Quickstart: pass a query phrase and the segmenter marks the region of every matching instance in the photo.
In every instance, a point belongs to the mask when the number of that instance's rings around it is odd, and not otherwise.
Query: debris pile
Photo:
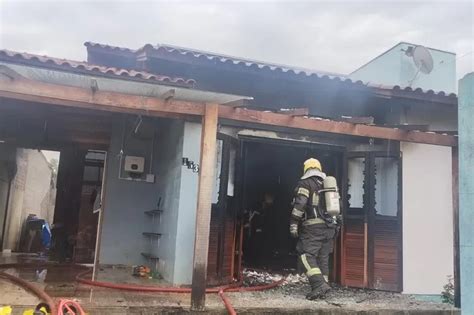
[[[278,274],[274,274],[264,271],[259,271],[247,269],[246,268],[243,272],[243,285],[246,286],[254,286],[263,285],[271,283],[278,281],[282,279],[282,276]]]
[[[285,276],[278,274],[269,272],[262,270],[254,270],[246,269],[244,272],[244,286],[253,286],[267,284],[284,278],[286,280],[276,290],[285,296],[290,297],[304,297],[309,289],[309,284],[307,278],[304,274],[290,273]],[[354,303],[356,304],[377,301],[391,300],[396,298],[400,298],[400,294],[387,292],[364,289],[342,287],[333,283],[331,285],[333,289],[327,296],[326,302],[330,304],[334,303],[330,301],[338,301],[342,305],[348,303]]]
[[[151,278],[151,274],[150,276],[151,271],[149,267],[141,265],[137,266],[133,266],[133,268],[132,272],[133,276],[145,278]]]
[[[307,277],[303,274],[291,274],[287,275],[285,280],[284,285],[296,285],[307,284],[308,282],[308,281]]]
[[[403,307],[416,308],[422,305],[427,305],[428,302],[420,302],[415,297],[398,293],[359,288],[350,288],[331,283],[332,290],[327,294],[325,299],[314,301],[307,301],[305,295],[309,292],[310,288],[306,275],[295,273],[275,273],[263,270],[247,269],[243,271],[244,281],[244,286],[254,286],[267,284],[284,279],[283,284],[272,290],[261,292],[248,293],[240,296],[241,299],[257,296],[264,300],[270,305],[281,305],[281,307],[285,307],[289,305],[300,305],[303,303],[311,303],[307,305],[314,305],[318,303],[338,307],[353,307],[360,308],[369,307],[396,308]],[[447,306],[434,303],[429,303],[430,307],[438,307],[442,309]]]
[[[278,281],[284,279],[282,286],[288,286],[292,287],[297,286],[303,286],[309,283],[306,276],[302,274],[288,274],[285,276],[277,273],[273,273],[262,270],[257,271],[257,270],[246,269],[243,271],[244,281],[244,286],[254,286],[267,284]]]

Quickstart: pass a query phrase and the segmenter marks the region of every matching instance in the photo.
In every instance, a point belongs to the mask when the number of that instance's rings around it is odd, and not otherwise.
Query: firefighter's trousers
[[[323,275],[326,282],[328,281],[329,269],[329,256],[333,250],[336,231],[334,227],[328,227],[325,223],[320,224],[306,225],[301,226],[300,234],[296,248],[300,259],[308,278],[315,275]]]

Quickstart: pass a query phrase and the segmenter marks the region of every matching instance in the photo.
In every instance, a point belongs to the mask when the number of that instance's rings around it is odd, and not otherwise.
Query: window
[[[398,208],[398,159],[386,157],[375,157],[375,206],[376,214],[387,216],[397,216]]]
[[[348,160],[348,202],[349,208],[364,208],[364,190],[365,168],[365,158],[352,158]]]
[[[212,198],[212,202],[213,204],[217,204],[219,200],[220,186],[220,181],[222,165],[223,142],[223,140],[218,139],[216,145],[216,163],[215,174],[213,190]]]

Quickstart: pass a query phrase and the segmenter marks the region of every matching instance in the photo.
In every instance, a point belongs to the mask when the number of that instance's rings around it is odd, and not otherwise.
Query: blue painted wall
[[[349,75],[352,80],[360,80],[366,83],[380,84],[392,86],[397,85],[402,87],[406,87],[410,85],[410,81],[415,77],[417,70],[412,58],[406,55],[404,51],[410,46],[416,46],[408,43],[399,43],[399,44],[372,60]],[[434,66],[433,71],[429,74],[424,74],[420,72],[411,85],[412,88],[421,88],[425,90],[443,91],[447,93],[456,93],[456,54],[429,48],[434,61]]]
[[[462,314],[470,315],[474,313],[474,234],[473,230],[474,224],[474,153],[474,126],[472,123],[474,116],[474,73],[470,73],[460,80],[459,85],[458,107],[459,115],[459,231],[460,235],[461,299]]]
[[[176,245],[176,254],[174,284],[190,284],[192,279],[192,272],[194,249],[195,230],[198,184],[198,174],[184,167],[182,169],[180,183],[180,196],[178,217]],[[202,124],[186,122],[184,126],[183,148],[182,152],[183,156],[196,163],[200,163],[201,126]]]
[[[120,162],[118,156],[121,147],[123,127],[120,123],[114,126],[107,158],[107,166],[103,230],[101,243],[100,264],[121,264],[128,265],[149,263],[141,256],[141,252],[152,252],[160,257],[159,270],[168,281],[174,282],[175,254],[177,239],[177,229],[181,172],[181,159],[182,155],[184,123],[180,121],[162,120],[156,119],[154,125],[157,136],[154,151],[153,172],[156,176],[155,183],[138,182],[119,179],[119,168]],[[148,170],[148,166],[151,147],[149,142],[129,138],[126,142],[124,155],[144,156],[147,160],[145,169]],[[164,212],[160,220],[153,222],[149,216],[145,215],[144,211],[156,208],[159,197],[162,197],[162,207]],[[163,233],[160,241],[151,244],[141,233],[146,231]]]
[[[188,169],[183,167],[181,172],[179,200],[179,210],[177,226],[176,251],[176,256],[173,282],[176,284],[190,284],[192,280],[192,272],[194,249],[195,229],[198,186],[198,173],[195,173]],[[200,123],[185,122],[184,125],[184,131],[182,153],[183,156],[196,163],[200,164],[201,127]],[[214,184],[214,194],[216,197],[217,191],[217,178],[218,174],[216,169],[216,173]],[[216,162],[216,168],[220,167]]]
[[[159,268],[160,272],[164,275],[165,279],[176,284],[176,277],[180,277],[179,273],[175,272],[176,268],[175,265],[177,260],[176,245],[178,242],[178,223],[180,204],[180,193],[182,170],[184,169],[182,166],[183,134],[184,122],[174,120],[162,125],[161,133],[158,139],[157,146],[158,151],[157,176],[158,189],[157,193],[162,197],[162,209],[164,210],[158,227],[156,231],[163,234],[158,245],[157,252],[152,252],[160,257]]]

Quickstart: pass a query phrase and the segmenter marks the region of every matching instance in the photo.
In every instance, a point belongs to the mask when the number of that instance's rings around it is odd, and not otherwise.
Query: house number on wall
[[[194,174],[199,172],[199,164],[195,163],[194,161],[190,161],[189,159],[184,157],[183,159],[182,157],[182,165],[187,167],[187,168],[192,170]]]

